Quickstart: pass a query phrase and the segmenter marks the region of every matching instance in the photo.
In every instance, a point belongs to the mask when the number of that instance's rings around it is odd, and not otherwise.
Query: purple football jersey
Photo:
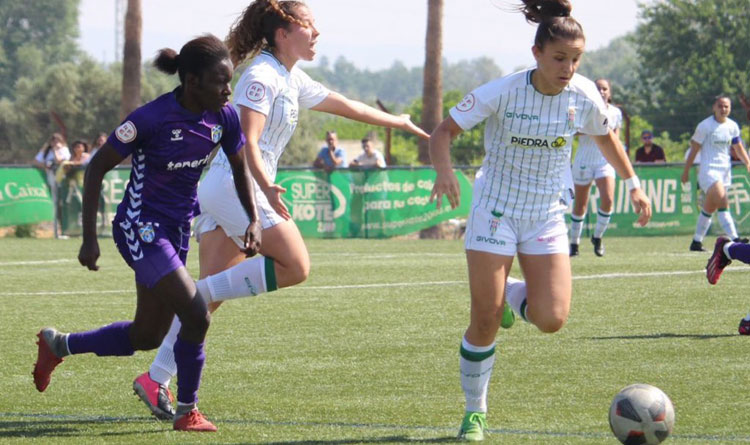
[[[185,109],[176,100],[176,89],[133,111],[109,137],[108,142],[124,157],[132,154],[132,169],[123,200],[118,207],[115,220],[140,221],[156,221],[167,224],[184,225],[190,222],[197,210],[197,184],[212,150],[220,143],[226,155],[234,155],[246,142],[241,130],[238,115],[230,103],[218,112],[206,111],[198,115]]]

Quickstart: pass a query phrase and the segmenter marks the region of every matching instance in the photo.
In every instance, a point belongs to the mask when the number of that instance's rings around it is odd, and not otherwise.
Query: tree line
[[[750,11],[745,0],[665,0],[640,6],[639,21],[633,33],[613,40],[607,47],[585,54],[579,72],[592,79],[603,77],[612,80],[613,101],[624,108],[630,118],[631,153],[637,148],[641,129],[653,129],[657,143],[665,148],[669,161],[680,161],[697,122],[711,114],[711,105],[716,94],[728,94],[733,100],[733,119],[746,125],[745,114],[738,101],[739,95],[750,90]],[[0,163],[27,163],[52,132],[64,130],[69,140],[93,138],[99,132],[109,132],[119,124],[122,66],[116,63],[102,64],[76,46],[79,0],[3,0],[0,7],[0,80]],[[407,67],[397,60],[390,68],[374,71],[359,68],[344,57],[332,61],[322,56],[316,65],[304,69],[313,78],[350,97],[372,104],[379,99],[392,112],[408,112],[416,122],[420,122],[423,67]],[[384,136],[383,130],[312,112],[302,112],[297,132],[281,162],[287,165],[310,164],[326,130],[335,129],[343,139],[357,139],[371,132]],[[467,93],[479,85],[504,74],[490,57],[454,62],[443,61],[443,115]],[[454,143],[453,154],[457,164],[477,164],[483,156],[482,128],[462,134]],[[141,104],[175,88],[177,80],[154,71],[147,62],[143,65]],[[417,139],[394,131],[393,154],[399,164],[417,163]]]

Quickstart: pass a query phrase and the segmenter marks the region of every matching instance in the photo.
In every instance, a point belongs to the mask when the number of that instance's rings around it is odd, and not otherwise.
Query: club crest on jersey
[[[144,223],[139,225],[138,231],[141,239],[146,243],[150,243],[154,241],[155,237],[155,233],[154,228],[152,223]]]
[[[136,139],[137,133],[137,129],[135,125],[130,121],[126,121],[118,127],[115,131],[115,135],[117,139],[121,142],[126,144],[131,142]]]
[[[264,99],[265,95],[265,87],[261,82],[253,81],[247,88],[245,93],[247,99],[253,102],[259,102]]]
[[[456,109],[461,112],[467,112],[473,109],[475,104],[476,100],[473,93],[469,93],[456,105]]]
[[[211,128],[211,139],[213,143],[217,143],[221,140],[223,133],[223,128],[221,125],[217,125]]]
[[[182,133],[182,129],[172,129],[171,132],[172,134],[171,141],[179,141],[183,140]]]
[[[568,128],[572,130],[573,129],[575,128],[575,124],[576,108],[571,106],[568,110],[568,116],[567,114],[568,124]]]

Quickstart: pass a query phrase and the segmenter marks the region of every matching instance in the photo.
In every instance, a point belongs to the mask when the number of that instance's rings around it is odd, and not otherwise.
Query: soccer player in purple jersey
[[[36,387],[41,392],[47,388],[52,371],[67,355],[93,352],[99,356],[129,356],[136,350],[149,350],[158,347],[176,314],[182,324],[174,349],[178,378],[177,408],[173,426],[176,431],[216,431],[216,427],[198,411],[196,402],[205,357],[203,343],[210,321],[210,316],[205,302],[185,267],[190,235],[190,223],[197,210],[197,183],[212,150],[220,144],[230,163],[240,201],[249,219],[243,250],[248,257],[259,252],[261,236],[250,173],[241,150],[245,143],[237,114],[229,102],[233,67],[227,47],[213,35],[204,35],[185,44],[179,54],[170,49],[162,49],[154,63],[157,69],[169,74],[178,73],[181,85],[176,89],[135,110],[114,132],[92,160],[86,172],[83,202],[83,240],[78,257],[81,264],[96,272],[100,253],[96,233],[96,215],[103,175],[128,156],[132,156],[132,169],[128,186],[113,222],[113,238],[122,256],[135,273],[137,296],[136,314],[133,321],[117,322],[92,331],[64,334],[52,328],[44,328],[38,334],[38,355],[33,374]]]
[[[709,284],[716,285],[725,267],[731,264],[732,260],[738,260],[746,264],[750,264],[750,244],[742,241],[734,242],[729,236],[721,236],[716,239],[713,253],[707,262],[706,273]],[[740,322],[738,329],[739,335],[750,335],[750,312]]]

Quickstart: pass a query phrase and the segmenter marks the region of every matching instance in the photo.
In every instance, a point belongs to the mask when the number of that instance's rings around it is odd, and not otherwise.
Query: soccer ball
[[[674,408],[668,396],[658,388],[647,384],[634,384],[624,388],[614,397],[609,412],[609,422],[612,431],[619,441],[626,445],[656,445],[665,440],[673,432],[675,417]]]

